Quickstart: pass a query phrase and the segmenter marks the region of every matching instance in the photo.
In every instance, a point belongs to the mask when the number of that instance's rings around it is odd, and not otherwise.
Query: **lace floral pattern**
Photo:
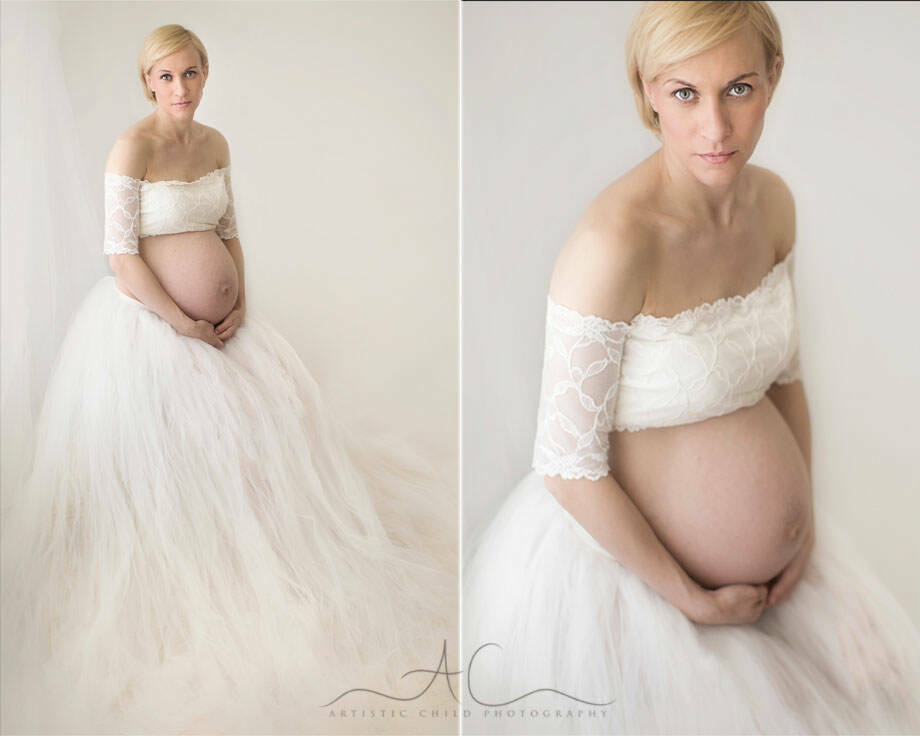
[[[667,318],[639,313],[629,322],[612,322],[593,315],[583,315],[548,299],[545,351],[533,468],[543,475],[596,480],[608,474],[609,433],[691,423],[724,414],[758,402],[773,382],[788,383],[801,378],[798,345],[799,334],[791,270],[793,259],[791,252],[766,275],[752,292],[699,305]]]
[[[222,240],[226,240],[238,237],[234,203],[229,166],[222,170],[224,173],[224,180],[227,196],[227,206],[216,227],[216,233]]]
[[[140,192],[140,237],[210,230],[216,230],[228,211],[230,198],[227,186],[229,167],[214,170],[194,181],[166,180],[152,182],[142,181]]]
[[[703,304],[670,317],[639,314],[632,320],[623,355],[614,431],[636,431],[650,427],[671,426],[699,421],[731,412],[759,401],[775,380],[794,380],[798,373],[798,326],[791,270],[793,257],[792,251],[775,266],[752,292]]]
[[[778,384],[787,384],[802,379],[801,366],[798,347],[794,353],[788,364],[777,377],[774,382]]]
[[[139,232],[140,180],[127,176],[106,172],[104,188],[105,195],[104,254],[138,254]]]
[[[105,173],[105,231],[104,254],[138,253],[138,242],[140,238],[157,235],[214,230],[222,240],[238,237],[230,178],[230,167],[213,170],[195,181],[165,180],[152,182],[114,173]]]
[[[585,316],[554,302],[548,298],[544,361],[537,435],[534,448],[533,467],[540,474],[570,479],[585,478],[596,480],[608,474],[609,434],[613,427],[621,358],[629,325],[623,322],[613,323],[596,316]]]

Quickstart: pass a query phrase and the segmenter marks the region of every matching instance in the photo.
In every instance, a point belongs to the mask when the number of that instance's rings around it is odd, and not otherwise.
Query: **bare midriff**
[[[803,543],[811,510],[811,493],[808,469],[792,431],[769,397],[765,395],[754,405],[694,423],[611,433],[610,464],[612,475],[638,507],[664,545],[692,578],[707,589],[734,583],[765,584],[790,562]]]
[[[196,320],[202,319],[217,325],[233,308],[237,300],[239,288],[239,278],[235,262],[228,249],[214,230],[142,237],[139,242],[139,253],[168,294],[189,317]],[[130,296],[135,296],[120,284],[119,288]]]

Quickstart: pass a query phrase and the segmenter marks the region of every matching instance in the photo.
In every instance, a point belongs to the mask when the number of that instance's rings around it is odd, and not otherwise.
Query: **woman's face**
[[[718,46],[667,68],[644,87],[653,107],[658,113],[664,150],[670,160],[679,162],[702,183],[714,186],[725,185],[733,180],[753,153],[762,131],[764,119],[779,62],[777,57],[772,69],[767,70],[762,42],[754,30],[749,28],[738,32]]]
[[[190,45],[156,61],[146,76],[148,86],[155,93],[157,104],[160,110],[172,117],[181,119],[193,117],[202,97],[204,85],[207,75],[207,70],[202,68],[200,56],[195,48]]]

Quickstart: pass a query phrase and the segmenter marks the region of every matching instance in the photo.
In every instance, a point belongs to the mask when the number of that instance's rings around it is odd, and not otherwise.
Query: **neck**
[[[689,218],[714,227],[730,227],[734,222],[739,209],[740,191],[740,175],[723,186],[710,186],[699,181],[676,156],[671,155],[668,149],[664,146],[653,157],[662,185],[662,191],[673,209]]]
[[[193,126],[194,122],[192,118],[186,119],[176,119],[170,116],[158,107],[153,114],[153,127],[156,134],[169,141],[184,146],[191,144],[193,135]]]

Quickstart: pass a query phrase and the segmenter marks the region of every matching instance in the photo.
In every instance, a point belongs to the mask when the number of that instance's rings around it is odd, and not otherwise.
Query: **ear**
[[[771,70],[770,69],[769,75],[771,87],[775,85],[780,72],[783,66],[783,58],[781,54],[777,54],[774,58]]]

